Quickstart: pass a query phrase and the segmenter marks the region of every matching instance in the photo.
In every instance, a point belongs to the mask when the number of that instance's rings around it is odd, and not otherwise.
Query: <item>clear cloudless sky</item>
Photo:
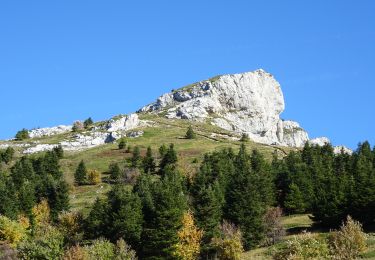
[[[39,0],[1,0],[0,8],[0,138],[11,138],[18,129],[70,124],[77,119],[84,119],[90,116],[95,120],[102,120],[121,113],[129,113],[154,100],[160,95],[173,89],[220,74],[244,72],[262,68],[273,74],[282,86],[286,102],[286,109],[281,118],[297,120],[311,137],[328,136],[334,144],[344,144],[354,149],[359,141],[369,140],[375,146],[374,102],[375,98],[375,1],[369,0],[348,1],[344,0],[270,1],[237,0],[141,1],[113,0],[109,1],[85,0],[44,1]]]

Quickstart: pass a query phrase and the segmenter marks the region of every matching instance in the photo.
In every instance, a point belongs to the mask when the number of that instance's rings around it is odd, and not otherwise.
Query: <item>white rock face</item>
[[[133,129],[139,126],[140,122],[139,118],[137,114],[129,114],[131,115],[126,115],[121,117],[118,119],[112,119],[108,121],[107,126],[107,130],[108,132],[125,131]]]
[[[279,115],[283,112],[285,107],[283,95],[279,84],[272,75],[262,70],[255,71],[241,74],[227,75],[220,76],[210,80],[202,81],[193,85],[180,89],[172,93],[165,94],[158,98],[156,102],[142,108],[140,112],[156,112],[154,113],[166,112],[166,117],[184,119],[203,121],[210,118],[212,123],[224,129],[238,133],[247,133],[252,140],[262,143],[301,147],[308,139],[307,133],[296,123],[289,121],[282,122]]]
[[[308,135],[306,131],[302,129],[298,123],[293,121],[283,121],[282,124],[282,129],[283,140],[282,144],[293,147],[303,147],[305,144],[309,139]]]
[[[52,150],[55,146],[61,145],[65,151],[78,151],[83,150],[112,142],[124,136],[128,136],[134,138],[139,137],[143,135],[143,131],[139,131],[127,132],[142,125],[143,123],[139,118],[137,114],[131,114],[119,117],[115,119],[111,119],[105,122],[104,126],[98,127],[100,126],[94,127],[92,131],[75,134],[72,137],[57,144],[38,144],[36,143],[28,144],[28,149],[24,150],[23,153],[28,154]],[[29,132],[32,138],[45,136],[49,136],[66,132],[73,130],[71,126],[59,126],[57,127],[35,129]],[[11,144],[12,147],[20,144]],[[4,147],[10,146],[4,144]],[[147,125],[147,121],[143,124]]]
[[[332,142],[326,137],[319,137],[321,138],[317,138],[309,140],[309,144],[314,145],[323,146],[327,144],[329,144]]]
[[[69,132],[72,130],[72,126],[60,125],[59,126],[53,127],[41,128],[30,130],[29,133],[30,138],[37,138],[45,136],[50,136],[64,133]]]
[[[71,151],[77,151],[86,149],[112,142],[114,141],[114,140],[111,134],[106,132],[91,132],[93,133],[83,134],[78,134],[73,137],[73,140],[67,141],[63,141],[60,143],[62,146],[64,150]]]
[[[340,154],[342,153],[352,155],[353,153],[353,151],[351,149],[341,145],[342,146],[335,146],[334,149],[334,153],[336,154]]]
[[[37,145],[29,148],[23,151],[24,154],[31,154],[46,151],[50,151],[54,148],[58,146],[59,145],[45,144],[39,144]]]

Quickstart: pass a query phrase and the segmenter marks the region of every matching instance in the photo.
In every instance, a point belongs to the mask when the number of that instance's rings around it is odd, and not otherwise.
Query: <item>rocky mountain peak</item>
[[[185,119],[203,121],[209,121],[213,124],[230,131],[248,134],[250,138],[256,142],[268,144],[274,144],[298,147],[303,146],[306,141],[309,140],[308,135],[296,122],[281,120],[280,115],[285,110],[285,104],[283,94],[280,85],[272,75],[261,69],[251,72],[223,75],[199,82],[163,95],[153,103],[142,108],[139,112],[163,113],[169,118]]]

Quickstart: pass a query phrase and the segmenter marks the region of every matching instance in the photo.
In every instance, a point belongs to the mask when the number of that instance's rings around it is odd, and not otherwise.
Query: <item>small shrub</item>
[[[0,216],[0,241],[5,241],[9,243],[12,247],[16,247],[19,243],[27,237],[27,233],[25,227],[24,229],[23,225],[4,216]]]
[[[94,241],[92,245],[86,247],[87,252],[89,253],[89,258],[91,259],[104,260],[112,260],[114,257],[114,245],[107,240],[103,239],[99,239]]]
[[[4,151],[0,151],[0,161],[3,161],[4,163],[9,164],[12,160],[14,156],[15,151],[14,148],[10,147],[6,147],[8,148]]]
[[[272,245],[276,243],[281,240],[281,238],[285,236],[286,232],[281,223],[281,219],[282,215],[283,215],[282,210],[279,206],[274,208],[269,208],[263,218],[264,225],[266,229],[266,236],[265,245],[268,246]]]
[[[136,253],[123,239],[119,239],[116,244],[115,255],[116,255],[115,258],[117,260],[136,260],[137,258]]]
[[[329,259],[329,250],[326,241],[315,236],[307,232],[300,235],[293,236],[293,238],[287,241],[285,245],[277,251],[273,257],[276,260],[302,259]]]
[[[15,139],[18,140],[23,140],[28,139],[30,138],[29,133],[27,129],[23,128],[23,129],[17,132],[15,136]]]
[[[46,199],[43,199],[43,200],[32,208],[32,212],[34,223],[35,226],[39,226],[47,224],[50,220],[50,208]]]
[[[20,243],[18,249],[20,259],[59,259],[63,256],[64,252],[63,248],[64,242],[64,238],[62,233],[56,228],[48,224],[38,227],[35,232],[33,237]]]
[[[89,255],[86,249],[78,245],[76,245],[74,246],[69,248],[65,251],[64,255],[63,260],[89,260]]]
[[[242,142],[248,142],[249,140],[249,135],[245,133],[243,133],[240,140]]]
[[[217,238],[213,238],[212,242],[211,242],[213,246],[216,251],[218,258],[222,260],[237,260],[241,259],[241,256],[243,252],[242,237],[241,231],[233,224],[228,222],[224,221],[220,228],[221,232],[221,237]]]
[[[118,149],[121,150],[125,149],[126,147],[126,143],[127,145],[125,138],[121,138],[119,141],[118,145]]]
[[[88,184],[92,185],[96,185],[100,183],[101,181],[101,175],[99,171],[95,170],[89,170],[87,176],[87,180]]]
[[[58,218],[58,227],[60,231],[64,234],[65,241],[70,244],[74,244],[77,243],[82,240],[83,236],[82,226],[83,220],[83,215],[79,212],[65,212],[61,214],[60,214]]]
[[[9,260],[18,259],[17,254],[17,250],[13,248],[8,244],[0,244],[0,259],[5,260]]]
[[[84,124],[80,121],[75,121],[73,124],[72,130],[73,132],[77,132],[83,130],[84,128]]]
[[[64,155],[64,151],[61,145],[59,145],[53,148],[53,152],[56,154],[59,159],[62,159]]]
[[[348,215],[346,222],[341,227],[339,231],[332,233],[329,237],[329,244],[333,260],[334,259],[338,259],[342,260],[351,259],[356,259],[361,253],[365,251],[366,247],[366,234],[363,232],[361,224],[359,222],[355,221]]]

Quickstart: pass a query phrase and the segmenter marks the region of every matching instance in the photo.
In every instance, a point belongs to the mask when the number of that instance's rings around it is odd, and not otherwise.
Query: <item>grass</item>
[[[175,120],[167,119],[154,115],[140,115],[143,120],[152,120],[156,125],[152,127],[143,127],[144,136],[136,138],[127,138],[127,145],[132,147],[139,146],[141,150],[141,154],[145,154],[147,147],[150,146],[154,152],[154,156],[158,159],[158,148],[163,144],[167,145],[173,143],[178,154],[179,161],[178,164],[180,170],[184,173],[190,176],[197,171],[205,153],[232,147],[235,151],[239,149],[240,142],[222,137],[211,137],[212,132],[224,136],[233,137],[233,134],[208,123],[192,122],[185,120]],[[124,150],[119,150],[116,143],[100,146],[82,151],[74,152],[65,152],[64,159],[61,160],[61,167],[66,180],[71,185],[71,201],[72,209],[77,210],[86,210],[99,194],[105,194],[111,187],[107,184],[103,184],[103,188],[100,191],[97,186],[92,186],[74,187],[74,173],[80,161],[84,161],[88,169],[95,169],[104,174],[108,169],[110,164],[114,162],[124,165],[132,155]],[[249,152],[253,149],[257,149],[264,154],[266,158],[271,160],[274,149],[284,149],[286,154],[291,148],[281,148],[258,144],[250,141],[246,143]],[[198,138],[190,140],[185,138],[186,131],[191,124]]]

